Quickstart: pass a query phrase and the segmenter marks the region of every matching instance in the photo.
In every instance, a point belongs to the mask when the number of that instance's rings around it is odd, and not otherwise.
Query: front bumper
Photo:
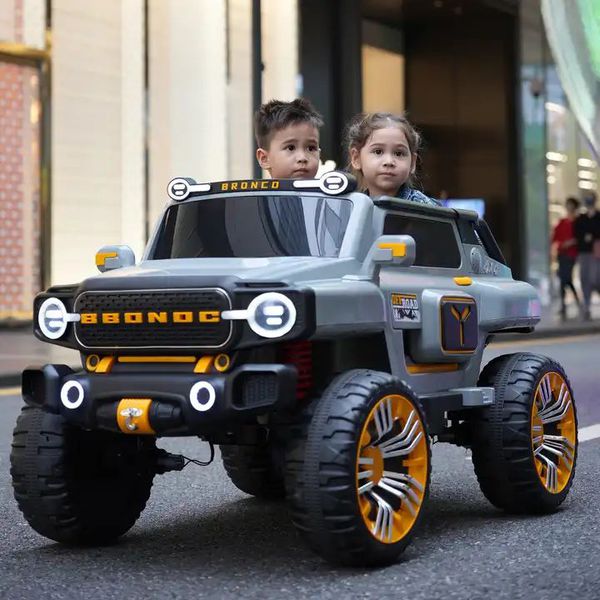
[[[278,364],[243,365],[226,374],[160,373],[123,373],[97,374],[84,371],[74,371],[66,365],[50,365],[31,367],[23,371],[22,384],[23,399],[26,403],[63,416],[69,423],[87,429],[103,429],[128,433],[149,433],[159,435],[202,435],[231,424],[255,421],[256,416],[286,409],[295,403],[297,371],[293,366]],[[123,414],[128,415],[128,424],[141,424],[130,429],[124,426]],[[143,414],[137,415],[136,410],[142,410]]]

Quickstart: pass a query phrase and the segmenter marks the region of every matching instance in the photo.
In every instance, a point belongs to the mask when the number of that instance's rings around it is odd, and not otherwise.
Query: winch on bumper
[[[23,398],[27,404],[41,407],[50,412],[61,414],[68,422],[86,429],[104,429],[136,434],[177,435],[199,435],[225,423],[246,421],[260,415],[287,408],[295,403],[297,371],[293,366],[279,364],[245,364],[227,373],[114,373],[109,376],[83,371],[75,371],[64,365],[46,365],[42,367],[26,369],[23,373],[22,388]]]

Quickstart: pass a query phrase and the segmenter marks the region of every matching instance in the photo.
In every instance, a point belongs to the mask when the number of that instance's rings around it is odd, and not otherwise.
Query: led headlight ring
[[[296,323],[297,311],[295,306],[291,299],[281,293],[273,292],[267,292],[256,297],[250,303],[247,310],[247,320],[250,327],[254,332],[262,337],[269,338],[276,338],[281,337],[289,332]]]

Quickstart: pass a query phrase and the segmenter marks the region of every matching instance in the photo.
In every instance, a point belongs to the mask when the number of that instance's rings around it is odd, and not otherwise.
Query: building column
[[[166,187],[170,179],[179,176],[188,176],[200,181],[227,179],[227,126],[226,47],[226,8],[224,0],[180,0],[175,1],[149,0],[149,176],[150,224],[154,225],[167,200]]]
[[[264,67],[262,85],[263,91],[262,95],[263,103],[272,99],[289,101],[297,97],[299,91],[298,86],[299,63],[298,58],[298,11],[297,0],[262,0],[261,5],[262,27],[262,50]]]
[[[142,0],[130,0],[122,4],[119,0],[109,0],[91,5],[74,0],[55,0],[52,4],[52,140],[51,283],[61,283],[77,281],[96,273],[94,258],[96,250],[104,244],[130,243],[140,256],[144,218],[141,208],[143,201],[143,103],[143,92],[141,88],[143,61],[143,21]]]

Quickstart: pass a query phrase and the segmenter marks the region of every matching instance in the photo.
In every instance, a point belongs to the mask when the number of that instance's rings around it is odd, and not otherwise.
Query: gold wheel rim
[[[545,374],[540,381],[535,391],[531,417],[531,431],[532,447],[536,471],[543,486],[550,493],[557,494],[564,490],[571,476],[575,462],[577,441],[576,434],[575,412],[570,390],[563,376],[559,373],[553,371]]]
[[[429,458],[426,432],[418,410],[409,399],[401,395],[388,395],[377,402],[365,420],[359,439],[356,466],[356,485],[359,509],[364,523],[373,537],[382,543],[393,544],[405,537],[415,524],[424,500],[429,471]]]

